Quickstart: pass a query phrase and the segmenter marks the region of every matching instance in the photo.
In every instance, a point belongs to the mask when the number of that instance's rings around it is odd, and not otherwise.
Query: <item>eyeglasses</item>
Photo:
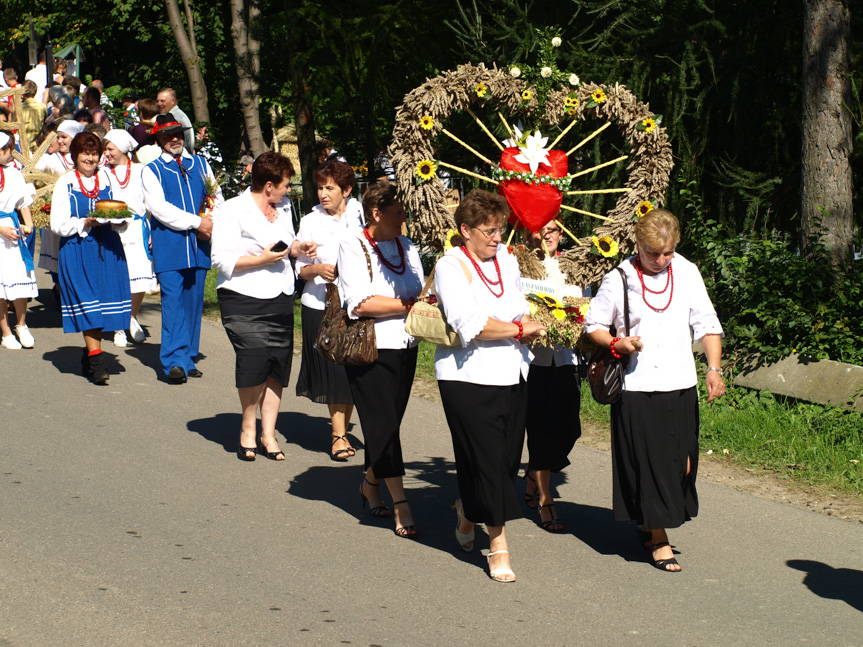
[[[544,237],[549,234],[554,233],[560,234],[561,230],[562,229],[557,228],[546,228],[539,231],[540,235]]]
[[[496,234],[500,234],[502,237],[506,230],[505,226],[501,227],[488,229],[482,229],[475,227],[471,228],[481,233],[488,238],[492,238]]]

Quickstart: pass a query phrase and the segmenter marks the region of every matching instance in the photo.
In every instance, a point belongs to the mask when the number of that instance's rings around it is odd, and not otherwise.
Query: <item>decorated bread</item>
[[[99,200],[94,203],[94,210],[97,212],[127,210],[127,205],[125,202],[114,200]]]

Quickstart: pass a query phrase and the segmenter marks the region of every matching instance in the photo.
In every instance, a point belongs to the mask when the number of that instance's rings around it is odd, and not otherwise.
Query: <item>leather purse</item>
[[[629,355],[623,355],[619,358],[613,357],[610,348],[598,348],[591,356],[588,367],[587,379],[593,399],[601,404],[612,404],[620,398],[624,385],[624,377],[628,369]],[[628,284],[625,274],[621,268],[617,268],[623,280],[624,308],[624,318],[627,338],[630,335],[630,327],[628,299]]]
[[[438,303],[431,303],[428,294],[433,283],[436,265],[429,276],[422,291],[407,316],[405,323],[405,329],[408,334],[418,339],[438,345],[452,347],[461,345],[461,341],[458,335],[447,322],[443,313]],[[470,284],[472,279],[470,272],[461,260],[457,258]]]
[[[325,307],[323,319],[316,340],[316,348],[323,357],[332,362],[345,365],[365,365],[373,363],[378,357],[375,329],[375,319],[371,317],[350,318],[345,308],[341,307],[341,299],[336,285],[331,282],[326,285]],[[364,244],[360,242],[366,257],[370,281],[373,277],[370,256]]]

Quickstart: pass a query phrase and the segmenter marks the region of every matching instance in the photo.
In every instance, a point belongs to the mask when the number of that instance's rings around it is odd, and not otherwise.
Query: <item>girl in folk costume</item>
[[[59,284],[64,332],[82,332],[86,346],[82,359],[82,370],[97,384],[106,384],[109,378],[101,348],[103,331],[125,330],[129,327],[131,312],[131,299],[129,278],[123,246],[115,227],[126,227],[127,223],[108,225],[91,216],[96,201],[112,199],[111,185],[106,172],[98,168],[102,147],[98,136],[92,133],[81,133],[73,139],[70,149],[76,168],[60,178],[55,185],[52,201],[51,228],[61,239],[58,256]]]
[[[0,132],[0,333],[2,337],[0,345],[8,349],[32,348],[35,342],[25,323],[27,300],[38,295],[32,256],[25,246],[24,239],[32,230],[32,221],[29,206],[32,202],[32,194],[23,176],[12,164],[12,152],[16,143],[7,134]],[[15,329],[17,340],[7,321],[8,307],[10,300],[14,305],[17,322]]]
[[[73,139],[76,135],[84,130],[84,125],[70,119],[60,123],[57,129],[57,136],[56,140],[58,148],[56,153],[43,156],[36,164],[38,170],[58,175],[64,174],[74,168],[74,161],[70,154],[70,146]],[[38,267],[45,269],[51,273],[56,287],[58,267],[58,252],[61,239],[48,228],[42,228],[40,231],[41,243]]]
[[[115,199],[125,202],[135,216],[128,227],[120,233],[129,273],[132,300],[131,321],[129,330],[132,340],[136,343],[144,343],[145,333],[136,318],[146,292],[155,286],[155,277],[152,260],[149,250],[150,238],[150,225],[147,217],[143,191],[142,174],[144,166],[130,161],[129,154],[136,148],[137,144],[133,137],[126,131],[121,129],[111,129],[103,139],[104,151],[108,164],[105,169],[111,185],[111,190]],[[115,332],[114,341],[116,346],[125,347],[127,343],[125,331]]]

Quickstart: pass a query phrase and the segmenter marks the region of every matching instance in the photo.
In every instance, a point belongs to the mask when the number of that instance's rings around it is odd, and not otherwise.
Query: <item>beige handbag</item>
[[[415,338],[439,345],[453,347],[461,344],[459,336],[446,321],[439,304],[430,302],[431,298],[428,293],[433,283],[436,268],[433,268],[417,301],[408,314],[405,323],[405,331]],[[461,260],[457,259],[462,268],[469,283],[472,281],[470,272]]]

